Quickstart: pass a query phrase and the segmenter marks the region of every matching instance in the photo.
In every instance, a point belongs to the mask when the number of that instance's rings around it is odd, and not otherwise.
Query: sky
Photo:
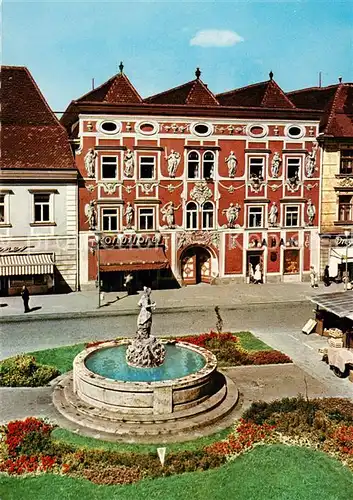
[[[340,0],[244,1],[170,0],[112,1],[26,1],[2,0],[2,64],[27,66],[53,110],[64,111],[71,100],[78,98],[92,88],[92,77],[96,87],[117,73],[120,61],[124,62],[124,71],[143,98],[195,79],[195,68],[200,66],[202,80],[216,93],[266,80],[271,69],[277,83],[286,91],[317,85],[320,71],[323,85],[335,84],[340,76],[346,81],[353,82],[353,0]]]

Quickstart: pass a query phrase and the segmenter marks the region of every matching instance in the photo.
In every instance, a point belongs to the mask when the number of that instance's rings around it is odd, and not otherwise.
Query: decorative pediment
[[[195,184],[195,185],[191,191],[190,194],[191,199],[192,199],[201,205],[207,201],[211,198],[212,198],[212,192],[205,181],[201,181],[196,183]]]
[[[219,249],[220,241],[220,234],[215,231],[190,231],[185,232],[177,232],[177,245],[178,249],[194,244],[204,245],[208,246],[211,245]]]

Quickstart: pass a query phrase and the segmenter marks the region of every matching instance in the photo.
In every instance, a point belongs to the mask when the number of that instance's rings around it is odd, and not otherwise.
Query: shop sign
[[[338,236],[340,237],[336,237],[336,245],[339,246],[349,247],[353,246],[353,238],[345,238]]]
[[[125,234],[114,235],[112,236],[106,235],[102,235],[101,242],[101,248],[118,248],[148,246],[158,246],[162,244],[162,236],[159,232],[152,235],[136,234],[129,235]]]
[[[0,253],[20,253],[25,251],[30,248],[34,248],[34,246],[21,246],[17,247],[0,247]]]
[[[279,239],[273,236],[270,236],[268,242],[264,237],[263,239],[251,238],[251,239],[248,244],[249,248],[259,248],[269,246],[267,247],[273,248],[279,246],[279,247],[283,246],[288,247],[299,247],[299,243],[297,239],[290,237],[286,243],[283,238]]]

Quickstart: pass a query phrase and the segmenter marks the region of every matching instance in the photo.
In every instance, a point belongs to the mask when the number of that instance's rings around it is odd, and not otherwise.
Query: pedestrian
[[[133,286],[133,276],[130,272],[125,278],[124,287],[125,285],[128,295],[132,295],[134,293]]]
[[[329,269],[329,265],[326,265],[324,271],[324,276],[323,281],[325,286],[330,286],[331,282],[330,283]]]
[[[23,285],[21,293],[22,298],[24,306],[24,311],[25,313],[30,312],[29,303],[29,292],[26,286],[24,285]]]
[[[316,288],[318,287],[318,283],[317,274],[315,270],[314,266],[310,266],[310,278],[311,286],[312,288]]]
[[[249,279],[249,283],[253,283],[254,281],[254,272],[253,267],[251,263],[250,262],[248,267]]]
[[[255,268],[254,279],[254,283],[258,284],[262,282],[262,276],[260,263],[258,263]]]

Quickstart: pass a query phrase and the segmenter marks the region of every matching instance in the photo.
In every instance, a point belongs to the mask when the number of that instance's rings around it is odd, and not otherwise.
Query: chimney
[[[340,84],[341,82],[342,84],[342,77],[340,77],[338,79]]]
[[[96,79],[92,78],[92,90],[96,89],[95,88],[95,80]]]
[[[319,81],[318,85],[320,89],[322,86],[322,73],[320,70],[319,75]]]

